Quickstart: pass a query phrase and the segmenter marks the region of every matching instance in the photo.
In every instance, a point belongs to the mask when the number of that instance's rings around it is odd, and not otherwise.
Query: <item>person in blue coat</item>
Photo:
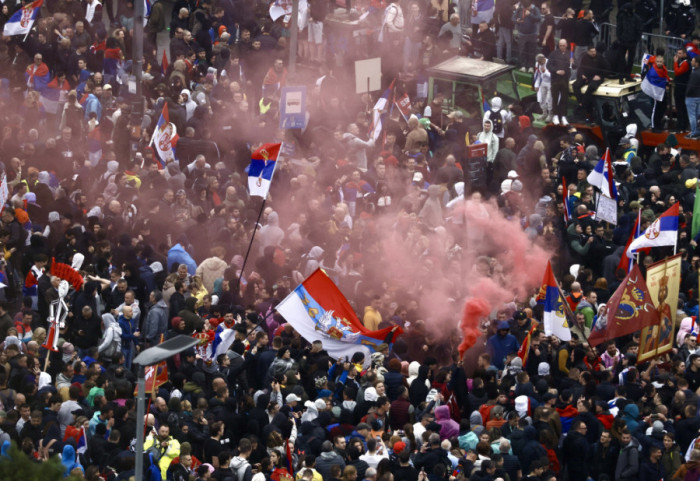
[[[66,444],[63,449],[61,459],[61,463],[65,468],[64,477],[68,477],[74,468],[79,468],[84,474],[84,470],[81,464],[77,461],[76,456],[75,448],[70,444]]]
[[[519,352],[519,344],[515,336],[509,333],[510,327],[509,323],[506,321],[499,321],[497,333],[490,337],[487,342],[487,350],[490,355],[492,360],[492,364],[500,370],[504,369],[506,357],[510,354]]]

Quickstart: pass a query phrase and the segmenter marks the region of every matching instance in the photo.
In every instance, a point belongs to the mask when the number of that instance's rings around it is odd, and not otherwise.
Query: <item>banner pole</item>
[[[241,271],[238,277],[236,285],[236,290],[237,296],[240,296],[240,287],[241,281],[248,258],[252,247],[256,231],[265,207],[266,198],[263,199],[261,206],[254,228],[247,250],[241,269]]]

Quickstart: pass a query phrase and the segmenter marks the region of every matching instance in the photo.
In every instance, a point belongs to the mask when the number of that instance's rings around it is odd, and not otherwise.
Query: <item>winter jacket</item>
[[[197,264],[194,260],[181,244],[178,243],[171,248],[168,252],[167,259],[167,264],[168,272],[171,272],[173,264],[186,264],[189,275],[196,275]]]
[[[224,260],[214,256],[206,259],[196,268],[196,275],[200,276],[203,284],[208,292],[213,292],[214,283],[217,279],[222,278],[228,265]]]
[[[629,444],[621,449],[616,466],[615,473],[615,481],[629,481],[636,480],[639,472],[639,442],[634,438],[632,438]]]
[[[508,354],[517,352],[519,348],[519,345],[516,338],[511,334],[506,334],[504,337],[499,334],[495,334],[489,338],[487,342],[487,348],[492,360],[492,364],[500,370],[504,369],[504,360]]]
[[[165,300],[160,299],[149,311],[145,321],[145,339],[151,344],[157,344],[162,333],[164,336],[167,331],[168,327],[169,308]]]
[[[450,439],[459,435],[459,424],[450,417],[450,408],[446,405],[441,405],[435,409],[435,421],[441,425],[440,436],[441,440]]]
[[[639,470],[638,481],[659,481],[665,479],[665,472],[662,462],[652,463],[648,458],[643,461]]]
[[[101,342],[98,348],[99,354],[106,357],[110,357],[117,353],[121,352],[121,340],[122,330],[118,323],[114,318],[112,314],[106,313],[102,315],[104,325],[104,330]]]
[[[322,454],[316,458],[316,470],[322,475],[324,479],[331,479],[330,470],[332,465],[339,465],[341,468],[341,473],[345,467],[345,463],[341,456],[334,451],[320,453]]]
[[[231,461],[230,466],[231,469],[234,473],[235,477],[235,481],[251,481],[252,477],[252,467],[247,459],[238,456],[234,456]]]
[[[515,453],[518,457],[521,464],[522,470],[525,474],[530,472],[530,465],[533,460],[539,459],[547,457],[547,453],[543,446],[537,441],[537,432],[533,426],[527,426],[524,430],[525,443],[521,453]]]
[[[566,464],[570,481],[585,481],[588,475],[588,464],[586,461],[589,445],[585,437],[577,431],[572,431],[564,438],[562,451],[564,463]]]

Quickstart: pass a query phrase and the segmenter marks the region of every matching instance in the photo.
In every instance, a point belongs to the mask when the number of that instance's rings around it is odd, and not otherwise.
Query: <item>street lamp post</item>
[[[135,461],[135,481],[143,481],[143,454],[146,398],[145,393],[145,367],[155,365],[171,357],[196,345],[198,340],[188,336],[183,335],[179,335],[160,344],[143,351],[132,361],[139,365],[137,388],[138,386],[137,401],[136,434]]]

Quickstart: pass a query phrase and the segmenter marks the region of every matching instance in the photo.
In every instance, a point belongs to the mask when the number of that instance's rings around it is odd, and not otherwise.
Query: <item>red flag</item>
[[[534,323],[529,330],[519,349],[517,354],[521,359],[523,368],[525,368],[528,359],[531,342],[531,338],[533,333],[535,329]]]
[[[616,269],[625,269],[628,273],[631,272],[633,262],[634,258],[629,258],[627,255],[627,251],[630,245],[636,237],[640,236],[641,224],[641,208],[638,212],[638,215],[631,233],[625,246],[625,249],[622,254],[621,259]],[[642,248],[637,251],[638,253],[646,255],[650,252],[651,248]]]
[[[623,281],[608,302],[606,315],[598,318],[592,328],[588,341],[591,346],[595,346],[605,341],[633,333],[651,325],[658,324],[659,320],[659,314],[653,302],[645,281],[638,266],[634,264],[631,271]]]
[[[57,323],[55,319],[50,322],[50,326],[45,342],[41,345],[48,350],[55,352],[60,352],[57,346],[58,334],[56,328]]]
[[[147,366],[145,373],[145,392],[150,394],[154,392],[162,385],[168,382],[168,372],[167,363],[164,361],[157,365]],[[138,392],[138,383],[133,391],[135,396]]]
[[[163,75],[165,76],[167,72],[169,65],[167,57],[166,51],[164,48],[163,53],[161,66]]]

